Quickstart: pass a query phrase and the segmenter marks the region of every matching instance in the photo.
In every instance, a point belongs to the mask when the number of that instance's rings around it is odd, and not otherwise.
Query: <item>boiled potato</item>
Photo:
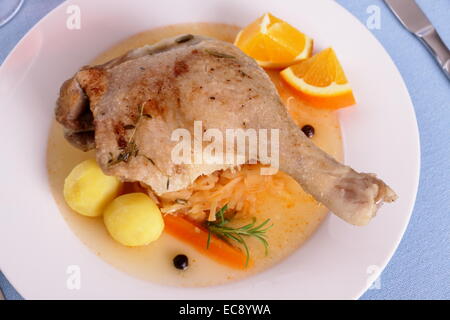
[[[112,201],[119,193],[121,188],[121,181],[115,177],[105,175],[94,159],[89,159],[78,164],[70,173],[65,180],[64,187],[64,197],[70,208],[82,215],[92,217],[100,216],[108,203]]]
[[[130,193],[118,197],[111,202],[106,208],[103,214],[106,227],[113,239],[126,246],[139,246],[146,245],[158,239],[164,228],[164,223],[162,215],[159,209],[153,200],[144,193]]]

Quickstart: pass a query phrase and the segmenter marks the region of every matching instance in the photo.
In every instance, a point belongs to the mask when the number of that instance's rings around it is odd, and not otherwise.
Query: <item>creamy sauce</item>
[[[54,198],[69,226],[82,242],[100,257],[118,269],[135,277],[167,285],[182,286],[207,286],[221,284],[254,274],[275,264],[301,246],[317,228],[326,215],[328,210],[303,191],[295,181],[282,173],[278,173],[286,185],[285,192],[281,195],[264,194],[257,198],[256,210],[259,222],[269,218],[273,221],[273,226],[267,233],[267,238],[270,244],[269,254],[265,256],[263,247],[257,242],[249,239],[248,243],[255,263],[252,268],[244,271],[231,269],[221,265],[202,255],[188,245],[166,234],[150,245],[136,248],[125,247],[115,242],[108,234],[101,218],[88,218],[73,212],[66,204],[63,197],[63,186],[65,178],[76,164],[88,158],[94,158],[94,151],[85,153],[73,147],[64,139],[61,126],[54,121],[49,136],[47,158],[49,181]],[[337,159],[342,160],[342,144],[339,121],[335,112],[315,109],[304,104],[287,85],[278,76],[278,72],[270,71],[269,73],[277,87],[284,102],[293,118],[299,126],[310,124],[315,128],[314,143]],[[232,42],[240,29],[234,25],[196,23],[169,26],[143,32],[124,41],[97,57],[92,64],[99,64],[121,55],[131,49],[156,42],[164,38],[186,33],[198,34]],[[172,264],[173,257],[180,253],[186,254],[189,258],[189,268],[183,272],[175,269]]]

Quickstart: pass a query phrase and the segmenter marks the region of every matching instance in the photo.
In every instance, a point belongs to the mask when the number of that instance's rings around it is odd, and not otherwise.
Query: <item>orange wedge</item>
[[[279,68],[288,66],[311,56],[313,45],[313,40],[284,21],[275,17],[269,13],[267,13],[240,31],[235,40],[235,44],[245,53],[256,60],[260,66],[267,68]]]
[[[321,108],[332,109],[337,109],[352,105],[356,103],[350,86],[342,68],[333,49],[328,48],[310,58],[304,60],[281,71],[282,78],[298,91],[299,95],[313,106]]]

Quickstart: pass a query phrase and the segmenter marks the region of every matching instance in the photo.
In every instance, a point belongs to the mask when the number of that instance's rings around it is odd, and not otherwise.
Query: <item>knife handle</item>
[[[435,29],[435,28],[431,26],[415,34],[422,42],[425,46],[432,54],[442,68],[444,72],[450,81],[450,50],[446,46]]]

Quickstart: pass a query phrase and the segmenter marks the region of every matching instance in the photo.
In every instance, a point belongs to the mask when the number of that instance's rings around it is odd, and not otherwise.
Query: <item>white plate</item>
[[[386,52],[368,30],[350,14],[333,1],[205,0],[123,1],[97,0],[78,0],[65,2],[47,16],[26,35],[5,61],[0,71],[0,96],[2,100],[3,118],[0,133],[2,140],[0,209],[0,267],[18,291],[26,298],[70,298],[223,299],[269,299],[358,298],[385,266],[395,250],[408,223],[417,191],[419,171],[419,142],[417,125],[411,101],[401,76]],[[219,22],[245,25],[268,10],[314,37],[318,49],[333,45],[338,54],[356,94],[359,105],[341,112],[346,162],[358,170],[377,173],[397,191],[400,197],[396,203],[384,206],[369,226],[361,228],[351,226],[331,215],[307,244],[283,262],[269,270],[242,281],[222,286],[203,288],[174,288],[141,281],[118,271],[103,261],[83,245],[66,224],[52,198],[47,180],[46,161],[47,137],[60,84],[99,53],[121,40],[142,30],[182,22]],[[81,267],[81,290],[69,290],[66,285],[68,264]],[[69,30],[66,25],[68,7],[74,3],[81,9],[81,30]]]

